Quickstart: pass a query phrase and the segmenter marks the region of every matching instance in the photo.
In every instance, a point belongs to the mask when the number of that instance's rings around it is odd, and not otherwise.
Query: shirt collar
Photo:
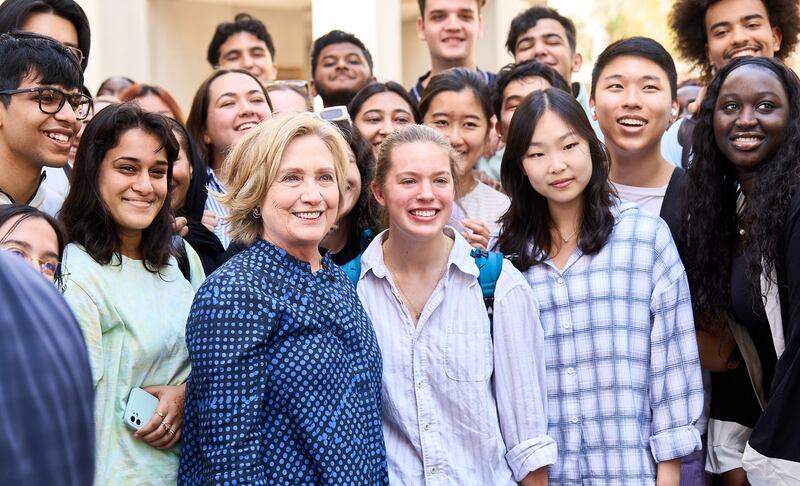
[[[44,197],[42,184],[46,178],[47,174],[45,171],[42,171],[36,188],[33,194],[30,199],[22,204],[29,205],[38,209],[41,205],[43,201]],[[6,197],[12,204],[18,203],[7,193],[0,188],[0,193]]]
[[[466,239],[462,236],[452,226],[446,226],[443,231],[449,236],[455,240],[448,258],[448,270],[453,267],[464,273],[478,277],[479,271],[470,254],[472,248]],[[362,255],[362,261],[361,276],[363,277],[368,271],[372,271],[377,278],[386,278],[388,273],[385,263],[383,255],[382,243],[388,235],[389,229],[382,232],[374,238]]]

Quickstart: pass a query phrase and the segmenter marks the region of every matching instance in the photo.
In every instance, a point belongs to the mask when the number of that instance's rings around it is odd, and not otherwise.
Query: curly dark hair
[[[707,38],[705,24],[705,13],[710,6],[720,0],[676,0],[669,15],[669,24],[674,36],[675,44],[681,56],[701,69],[703,79],[708,80],[712,77],[713,68],[708,60],[706,52]],[[779,29],[782,35],[781,47],[776,55],[779,59],[785,59],[797,44],[800,31],[800,11],[797,0],[762,0],[768,15],[770,25]]]
[[[235,17],[233,22],[225,22],[218,24],[207,50],[207,60],[211,66],[216,66],[219,64],[220,48],[231,36],[243,32],[251,34],[255,37],[264,42],[271,57],[274,62],[276,53],[273,40],[264,23],[257,19],[246,13],[239,13]]]
[[[744,243],[744,252],[747,264],[747,274],[756,296],[760,294],[760,276],[764,273],[769,279],[774,275],[772,270],[782,268],[781,241],[789,202],[800,181],[800,170],[797,164],[797,155],[800,151],[800,80],[794,72],[777,59],[760,57],[744,57],[735,59],[721,69],[713,79],[701,104],[697,126],[694,130],[692,150],[694,159],[689,169],[687,190],[688,220],[685,231],[686,251],[684,255],[694,308],[699,311],[722,312],[728,307],[730,296],[730,271],[738,234],[737,201],[739,194],[739,184],[732,163],[724,157],[715,140],[713,121],[715,108],[722,84],[733,71],[744,66],[754,66],[772,72],[785,88],[789,103],[789,114],[784,140],[777,152],[759,165],[740,217],[747,230]]]
[[[492,98],[494,113],[499,120],[502,116],[502,110],[505,90],[512,81],[528,78],[537,77],[547,81],[550,86],[556,88],[561,89],[568,93],[572,92],[570,87],[566,80],[556,71],[548,66],[532,59],[517,63],[509,63],[498,71],[493,92],[493,100]]]
[[[542,116],[549,111],[561,118],[580,137],[588,142],[592,166],[592,174],[584,192],[584,204],[578,239],[578,246],[584,254],[590,255],[599,252],[607,242],[614,226],[614,216],[610,208],[614,203],[614,193],[608,179],[610,156],[595,134],[583,109],[571,94],[560,89],[552,87],[542,91],[535,91],[525,97],[516,110],[509,128],[509,135],[501,167],[501,183],[512,201],[509,208],[500,220],[502,231],[493,248],[507,255],[517,255],[511,260],[520,271],[525,271],[531,266],[543,263],[548,257],[552,245],[551,230],[552,224],[547,199],[534,190],[522,167],[522,161],[529,149],[531,138]]]
[[[110,106],[100,111],[87,125],[77,152],[73,170],[71,174],[71,187],[58,216],[67,233],[67,242],[80,244],[93,259],[102,265],[109,264],[113,256],[120,257],[120,242],[115,222],[101,197],[98,185],[100,168],[107,152],[118,144],[123,134],[132,129],[138,128],[156,137],[165,151],[168,164],[167,185],[171,182],[173,164],[179,154],[179,145],[165,117],[144,111],[136,104],[129,102]],[[158,273],[166,266],[173,251],[172,237],[173,233],[169,193],[161,208],[149,226],[143,230],[140,248],[145,269],[153,273]]]

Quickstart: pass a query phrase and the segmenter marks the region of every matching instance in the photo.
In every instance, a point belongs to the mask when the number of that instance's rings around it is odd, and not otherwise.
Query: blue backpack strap
[[[360,235],[360,250],[358,255],[352,260],[339,267],[344,270],[355,287],[357,287],[361,272],[361,256],[374,238],[376,233],[367,227]]]
[[[478,282],[481,288],[484,301],[490,321],[490,328],[493,337],[493,318],[494,296],[497,281],[502,271],[503,259],[503,254],[495,251],[486,251],[475,247],[470,254],[479,270]]]

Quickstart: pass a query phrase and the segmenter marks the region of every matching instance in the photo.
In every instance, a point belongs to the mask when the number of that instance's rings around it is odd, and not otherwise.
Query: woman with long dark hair
[[[21,204],[0,205],[0,249],[8,251],[21,257],[46,278],[60,287],[61,281],[60,262],[65,245],[64,234],[60,224],[51,215],[30,206]]]
[[[552,482],[578,484],[615,482],[633,484],[678,484],[681,458],[700,448],[700,436],[694,426],[702,411],[703,391],[687,280],[675,245],[664,220],[631,204],[620,203],[608,182],[609,158],[578,101],[562,90],[550,88],[529,94],[517,108],[511,122],[501,170],[502,183],[511,199],[511,207],[501,220],[503,230],[494,248],[508,255],[516,255],[515,266],[524,273],[539,302],[540,317],[545,331],[549,435],[556,440],[560,457],[549,473]]]
[[[800,476],[800,453],[796,438],[800,425],[796,409],[800,396],[798,369],[800,353],[800,261],[798,257],[800,246],[800,200],[796,189],[800,183],[797,156],[800,151],[800,81],[793,71],[776,59],[749,57],[732,60],[714,76],[701,105],[692,151],[695,160],[689,170],[686,268],[692,288],[692,303],[697,313],[706,317],[697,324],[717,335],[732,334],[737,346],[719,372],[712,374],[711,421],[709,425],[710,463],[722,472],[743,466],[750,484],[791,484]],[[715,444],[744,454],[742,461],[730,463],[714,456]],[[737,436],[740,443],[725,443],[725,438]],[[742,484],[745,479],[740,470],[737,484]]]
[[[185,382],[189,373],[189,362],[185,339],[185,325],[194,293],[204,278],[200,262],[193,250],[187,245],[188,274],[182,272],[174,255],[173,226],[169,194],[172,165],[178,154],[178,145],[164,117],[143,111],[133,103],[107,106],[87,126],[76,157],[71,188],[60,213],[69,242],[64,252],[65,296],[80,324],[88,347],[94,382],[97,447],[95,484],[149,483],[175,484],[179,455],[173,448],[181,438]],[[142,417],[137,431],[128,429],[122,419],[133,388],[141,388],[158,398],[153,417]]]

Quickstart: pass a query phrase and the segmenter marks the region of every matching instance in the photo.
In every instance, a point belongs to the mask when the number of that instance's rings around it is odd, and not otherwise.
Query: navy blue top
[[[85,486],[92,484],[95,469],[94,458],[95,435],[93,418],[94,404],[93,384],[86,345],[76,319],[54,285],[48,282],[18,257],[0,250],[0,366],[0,484]]]
[[[262,239],[233,257],[207,279],[196,294],[187,325],[186,337],[192,368],[187,387],[184,430],[178,484],[388,484],[385,449],[381,425],[381,358],[374,331],[347,276],[325,255],[322,269],[312,274],[309,264],[298,260]]]

